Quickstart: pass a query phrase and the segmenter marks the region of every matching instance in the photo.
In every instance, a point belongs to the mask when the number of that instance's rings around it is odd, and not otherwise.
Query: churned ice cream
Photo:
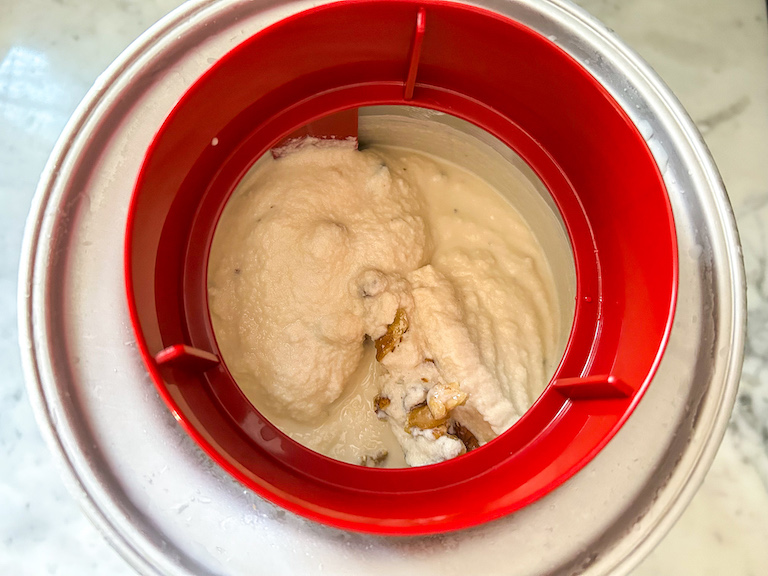
[[[216,231],[209,263],[208,287],[211,315],[219,349],[235,380],[254,405],[277,426],[298,441],[326,455],[353,463],[377,466],[427,465],[453,458],[486,443],[509,428],[527,410],[544,387],[554,367],[559,317],[552,274],[535,236],[511,205],[479,177],[438,159],[401,148],[376,146],[359,152],[351,143],[309,141],[279,158],[265,157],[246,175],[226,207]]]

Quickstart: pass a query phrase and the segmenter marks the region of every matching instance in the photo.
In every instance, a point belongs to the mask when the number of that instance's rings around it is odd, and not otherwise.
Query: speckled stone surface
[[[712,151],[725,180],[740,228],[748,281],[749,326],[745,364],[738,401],[724,443],[705,482],[685,514],[661,544],[635,572],[637,576],[668,575],[708,575],[753,576],[768,574],[768,309],[768,30],[765,1],[758,0],[581,0],[577,2],[611,27],[655,68],[675,92],[698,125]],[[135,37],[181,2],[172,0],[4,0],[0,18],[0,371],[0,548],[0,575],[128,575],[134,572],[100,537],[69,494],[39,433],[24,388],[16,339],[16,286],[21,239],[25,219],[39,175],[60,131],[94,80]]]

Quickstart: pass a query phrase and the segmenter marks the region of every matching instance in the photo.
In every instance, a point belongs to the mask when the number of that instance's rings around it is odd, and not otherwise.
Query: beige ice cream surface
[[[263,157],[242,181],[227,205],[217,228],[209,262],[209,305],[219,349],[232,375],[254,406],[289,436],[315,450],[343,461],[383,466],[424,465],[455,457],[503,433],[526,411],[545,386],[556,362],[559,313],[552,274],[537,239],[513,207],[481,178],[447,162],[406,149],[376,146],[360,152],[348,143],[309,142],[279,159]]]

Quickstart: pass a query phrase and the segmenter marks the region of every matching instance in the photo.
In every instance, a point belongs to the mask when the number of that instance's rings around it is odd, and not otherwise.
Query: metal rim
[[[585,11],[573,5],[557,0],[559,6],[590,29],[630,63],[654,91],[657,99],[677,121],[677,127],[696,157],[697,163],[709,184],[726,241],[725,246],[728,251],[731,297],[733,304],[733,329],[730,335],[730,349],[732,354],[728,359],[726,375],[717,403],[718,409],[712,421],[709,441],[702,444],[688,474],[660,513],[653,529],[628,552],[624,561],[613,566],[620,574],[629,574],[659,543],[680,517],[703,482],[724,437],[735,401],[742,369],[746,334],[747,308],[746,279],[739,236],[733,211],[728,198],[724,183],[712,156],[694,122],[670,89],[657,73],[633,50],[621,41],[618,37]]]
[[[35,283],[37,252],[42,232],[44,211],[54,191],[60,167],[72,158],[72,145],[101,102],[112,84],[154,44],[157,39],[171,32],[175,27],[193,16],[211,2],[211,0],[190,0],[161,19],[127,47],[113,63],[98,77],[65,126],[44,168],[32,201],[23,236],[18,289],[18,326],[23,372],[34,414],[44,439],[57,462],[67,488],[76,498],[81,509],[113,548],[134,568],[142,574],[157,573],[155,568],[133,543],[121,533],[86,487],[73,462],[70,453],[57,432],[58,425],[47,402],[43,382],[45,377],[38,358],[41,352],[36,346],[33,299],[30,289]]]

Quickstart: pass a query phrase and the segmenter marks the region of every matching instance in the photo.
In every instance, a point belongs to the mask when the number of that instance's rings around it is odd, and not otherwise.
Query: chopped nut
[[[377,394],[373,400],[373,407],[374,411],[380,419],[386,419],[387,415],[384,411],[390,404],[391,402],[388,397]]]
[[[429,408],[426,404],[420,404],[413,408],[408,414],[405,430],[410,433],[413,428],[418,428],[424,430],[437,428],[446,423],[447,418],[435,418]]]
[[[360,462],[361,466],[372,467],[378,466],[381,464],[387,459],[388,455],[388,450],[383,449],[374,454],[368,454],[361,457]]]
[[[448,430],[449,426],[447,421],[445,423],[437,427],[431,429],[432,434],[434,439],[436,440],[442,436],[449,434]]]
[[[380,363],[388,353],[392,352],[402,339],[408,328],[408,320],[404,309],[398,308],[396,312],[395,317],[392,323],[388,325],[386,333],[375,341],[376,353],[376,358]]]
[[[455,408],[464,404],[468,398],[468,394],[462,391],[457,383],[444,384],[438,383],[430,389],[427,398],[427,404],[434,418],[438,419],[442,419],[446,418],[449,412]]]
[[[464,445],[467,451],[473,450],[479,447],[479,442],[472,432],[457,421],[454,421],[450,427],[449,432],[457,437]]]
[[[374,406],[374,410],[377,411],[381,409],[385,409],[389,406],[391,402],[389,398],[385,396],[380,396],[382,395],[378,394],[373,399]]]

